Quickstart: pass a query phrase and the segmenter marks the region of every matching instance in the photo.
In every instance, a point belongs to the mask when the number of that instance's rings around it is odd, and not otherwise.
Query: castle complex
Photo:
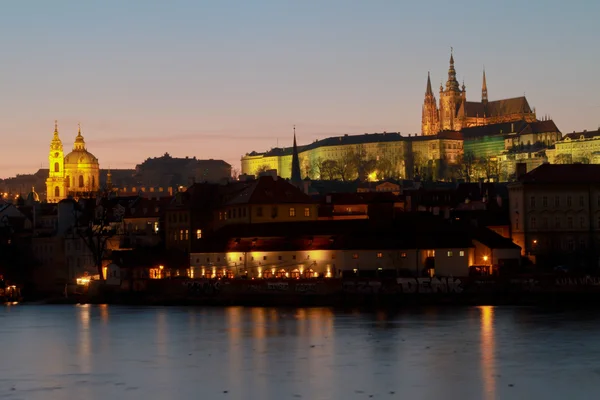
[[[79,127],[72,151],[65,156],[64,155],[62,142],[59,135],[57,122],[55,120],[55,127],[52,141],[50,145],[49,160],[49,174],[46,181],[47,197],[47,201],[51,203],[55,203],[70,196],[80,196],[98,191],[99,185],[99,163],[97,158],[92,154],[87,151],[84,139],[81,133],[81,128]]]
[[[480,102],[467,101],[466,86],[457,82],[453,54],[451,54],[446,85],[440,87],[438,103],[432,89],[431,78],[428,74],[422,114],[421,134],[379,133],[326,138],[297,148],[302,178],[352,180],[357,179],[420,178],[445,180],[465,178],[463,168],[466,159],[479,165],[484,172],[480,174],[474,171],[470,178],[478,178],[485,174],[490,179],[490,162],[502,164],[503,174],[495,173],[495,180],[508,179],[514,172],[516,162],[531,163],[532,167],[544,161],[543,151],[560,140],[562,135],[554,123],[546,118],[540,122],[524,96],[493,101],[489,101],[486,78],[484,70]],[[251,152],[242,157],[242,173],[256,175],[265,170],[276,170],[278,175],[284,178],[291,178],[292,164],[292,147],[272,149],[266,152]]]
[[[425,97],[422,114],[422,135],[435,135],[441,131],[458,131],[468,127],[487,125],[499,123],[521,121],[532,122],[536,121],[535,111],[531,109],[525,96],[488,102],[488,95],[486,78],[484,69],[481,96],[481,102],[466,101],[466,89],[464,82],[460,88],[456,76],[453,57],[451,53],[446,87],[440,86],[440,92],[439,109],[432,90],[431,81],[428,73]]]

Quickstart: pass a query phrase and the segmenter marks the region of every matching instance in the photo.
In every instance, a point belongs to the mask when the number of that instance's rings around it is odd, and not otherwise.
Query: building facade
[[[439,108],[432,90],[430,77],[428,73],[425,97],[422,112],[422,135],[434,135],[446,130],[459,131],[464,128],[506,122],[524,120],[528,122],[537,121],[535,111],[531,109],[525,96],[494,101],[489,101],[485,70],[483,74],[481,97],[481,102],[466,101],[466,85],[460,85],[456,78],[456,73],[453,54],[451,54],[447,80],[445,86],[440,86],[439,97]]]
[[[554,148],[547,151],[548,161],[553,164],[566,164],[576,162],[586,164],[600,164],[600,130],[592,131],[585,130],[581,132],[575,132],[567,134],[560,140],[554,143]]]
[[[92,154],[87,151],[84,139],[81,133],[81,128],[79,127],[72,151],[64,157],[64,154],[62,142],[59,137],[58,126],[55,121],[55,128],[53,138],[51,142],[49,156],[49,173],[46,183],[46,198],[49,203],[56,203],[70,196],[80,196],[97,192],[99,188],[99,178],[100,172],[98,159]]]
[[[526,174],[519,181],[509,185],[509,211],[513,241],[522,248],[523,253],[545,258],[545,261],[538,259],[538,263],[574,262],[578,256],[588,255],[596,249],[600,243],[600,166],[579,164],[563,165],[544,164]],[[593,263],[597,265],[597,258]]]

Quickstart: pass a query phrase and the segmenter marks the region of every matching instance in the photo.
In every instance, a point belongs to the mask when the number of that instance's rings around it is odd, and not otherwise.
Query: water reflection
[[[91,366],[92,348],[90,326],[90,319],[91,305],[77,305],[79,326],[78,331],[79,336],[78,341],[78,351],[81,371],[88,374],[91,370]]]
[[[422,398],[426,399],[447,398],[497,400],[519,398],[595,398],[600,386],[597,362],[600,344],[595,333],[600,330],[600,312],[573,313],[499,307],[413,309],[395,313],[336,312],[330,309],[218,308],[167,308],[99,306],[55,307],[18,306],[0,313],[4,363],[0,363],[0,398],[18,398],[51,400],[68,398],[93,400],[154,398],[263,399]]]
[[[484,388],[484,398],[490,400],[495,400],[496,396],[496,377],[495,352],[494,307],[492,306],[479,306],[481,326],[480,328],[481,340],[480,346],[481,350],[481,373],[483,378]]]

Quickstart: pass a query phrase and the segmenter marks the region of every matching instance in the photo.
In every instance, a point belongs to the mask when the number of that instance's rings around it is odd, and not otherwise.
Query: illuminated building
[[[461,87],[457,80],[453,54],[451,54],[447,80],[445,88],[440,84],[439,101],[439,109],[433,93],[429,73],[427,80],[426,90],[422,113],[422,134],[427,136],[434,135],[446,130],[459,131],[464,128],[506,122],[521,121],[532,122],[537,121],[535,111],[531,109],[527,100],[524,96],[494,101],[489,101],[485,70],[483,74],[481,97],[481,102],[466,101],[466,87],[463,82]]]
[[[98,191],[99,185],[99,163],[97,158],[92,154],[87,151],[84,139],[81,133],[81,128],[79,127],[72,151],[64,157],[62,141],[59,137],[58,126],[55,121],[55,128],[53,138],[51,142],[49,156],[49,175],[46,181],[47,197],[47,201],[51,203],[55,203],[70,196],[79,197],[91,194]]]

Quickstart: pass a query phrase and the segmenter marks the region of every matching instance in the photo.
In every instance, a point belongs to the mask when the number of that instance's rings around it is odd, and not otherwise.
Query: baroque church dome
[[[86,150],[85,142],[80,130],[79,128],[78,134],[75,140],[73,151],[67,154],[64,159],[65,163],[65,167],[69,166],[88,165],[98,165],[98,159],[92,154]]]

